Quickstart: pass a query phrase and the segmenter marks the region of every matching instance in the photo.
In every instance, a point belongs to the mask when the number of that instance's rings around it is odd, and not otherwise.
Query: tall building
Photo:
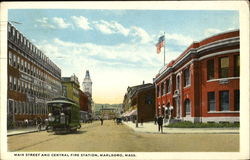
[[[239,122],[240,98],[240,91],[239,87],[240,75],[240,54],[239,49],[240,43],[239,30],[222,33],[207,38],[199,42],[195,42],[192,44],[176,59],[172,61],[161,69],[154,79],[154,82],[156,86],[156,113],[159,115],[163,115],[167,117],[171,117],[178,120],[183,120],[195,122]]]
[[[8,101],[7,110],[7,119],[8,128],[18,125],[22,124],[25,119],[33,120],[39,117],[45,119],[47,115],[48,111],[46,106],[46,102],[57,96],[60,96],[62,92],[61,81],[61,71],[59,67],[55,64],[40,50],[34,45],[21,33],[13,26],[9,22],[8,24],[8,69],[7,67],[8,73],[8,84],[7,97]]]
[[[92,83],[89,72],[87,69],[86,74],[84,80],[82,84],[83,88],[83,92],[85,93],[89,93],[92,98]]]

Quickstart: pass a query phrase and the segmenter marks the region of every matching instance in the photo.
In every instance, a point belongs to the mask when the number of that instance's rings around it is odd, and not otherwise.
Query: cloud
[[[55,25],[49,24],[48,19],[47,17],[44,17],[40,19],[35,20],[39,23],[39,25],[35,25],[35,27],[40,26],[44,28],[49,28],[54,29],[57,27],[53,26]]]
[[[141,45],[135,44],[126,44],[124,43],[112,46],[104,45],[99,45],[91,43],[79,43],[64,41],[58,38],[53,38],[55,39],[44,41],[39,41],[37,45],[39,49],[43,50],[48,57],[62,70],[62,76],[71,76],[74,72],[78,77],[81,84],[86,70],[90,70],[91,78],[93,82],[93,97],[96,102],[118,103],[121,102],[128,86],[131,86],[141,84],[144,79],[146,83],[152,83],[152,79],[158,72],[163,65],[163,54],[156,54],[155,46],[148,44]],[[177,57],[178,53],[168,48],[166,50],[166,60],[167,62]],[[108,93],[106,102],[102,92],[113,88],[114,93]],[[115,97],[113,98],[107,98],[109,97]]]
[[[56,23],[58,27],[64,29],[69,27],[70,26],[72,25],[70,23],[66,23],[63,18],[58,17],[54,17],[53,19],[54,23]]]
[[[207,37],[211,36],[218,33],[223,32],[221,30],[214,28],[209,28],[204,31],[204,36]]]
[[[93,22],[97,30],[98,30],[105,34],[121,34],[125,36],[127,36],[129,32],[129,29],[125,28],[124,26],[119,23],[115,21],[113,21],[109,22],[104,20],[99,20],[101,21],[95,21]]]
[[[191,43],[195,40],[191,37],[180,34],[172,33],[173,34],[169,33],[166,33],[166,37],[165,40],[166,38],[166,43],[168,43],[168,41],[172,41],[178,45],[183,46],[187,46],[191,44]]]
[[[89,30],[93,29],[90,27],[90,22],[89,24],[88,18],[87,18],[83,16],[78,16],[80,17],[75,16],[71,16],[72,19],[77,26],[78,27],[83,29],[84,30]]]
[[[131,26],[130,33],[131,35],[135,37],[138,37],[139,38],[141,43],[147,43],[152,41],[152,37],[150,37],[148,33],[146,31],[139,27],[133,26],[132,28]]]

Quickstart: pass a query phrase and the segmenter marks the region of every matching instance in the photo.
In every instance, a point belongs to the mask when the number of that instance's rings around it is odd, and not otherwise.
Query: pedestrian
[[[103,125],[103,119],[101,118],[100,117],[101,125]]]
[[[40,117],[36,120],[37,124],[37,129],[39,133],[41,131],[42,121]]]
[[[155,124],[156,126],[157,122],[158,119],[156,115],[154,119]]]
[[[160,133],[160,130],[162,134],[163,132],[163,117],[161,115],[158,119],[158,130]]]

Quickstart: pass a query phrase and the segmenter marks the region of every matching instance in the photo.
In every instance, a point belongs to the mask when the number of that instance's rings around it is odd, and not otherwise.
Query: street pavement
[[[163,133],[166,134],[203,134],[201,133],[208,134],[239,134],[239,128],[171,128],[163,127]],[[158,131],[158,125],[153,122],[144,122],[142,126],[141,123],[138,123],[138,127],[136,127],[136,124],[130,121],[128,122],[122,122],[125,124],[136,132],[153,133],[162,133]]]
[[[196,134],[194,133],[203,134],[201,133],[208,134],[239,134],[239,129],[237,128],[171,128],[163,127],[163,134]],[[136,127],[136,124],[130,121],[128,122],[124,122],[122,123],[128,126],[128,127],[132,129],[136,132],[151,133],[162,133],[158,131],[158,125],[154,124],[154,122],[144,122],[142,126],[141,123],[138,123],[138,127]],[[10,136],[22,134],[35,132],[39,132],[38,131],[36,127],[26,127],[28,128],[23,128],[11,129],[7,131],[7,136]],[[45,131],[45,127],[42,127],[41,131]]]
[[[152,134],[141,132],[137,132],[125,124],[117,124],[110,120],[105,120],[102,126],[100,121],[94,121],[91,123],[82,124],[82,127],[77,132],[65,134],[60,134],[48,133],[44,131],[25,134],[21,134],[7,137],[8,151],[13,152],[25,152],[36,151],[40,152],[49,151],[68,152],[72,151],[77,152],[188,152],[192,151],[199,152],[233,152],[239,151],[239,134],[197,134],[161,134],[157,132]],[[157,130],[157,126],[153,124],[151,128],[156,132]],[[139,127],[139,129],[151,125],[144,122],[143,127]]]

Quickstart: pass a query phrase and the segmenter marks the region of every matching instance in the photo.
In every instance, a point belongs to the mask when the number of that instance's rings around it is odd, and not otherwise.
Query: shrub
[[[193,123],[189,121],[184,121],[182,122],[172,123],[165,127],[174,128],[239,128],[240,124],[238,123]]]

